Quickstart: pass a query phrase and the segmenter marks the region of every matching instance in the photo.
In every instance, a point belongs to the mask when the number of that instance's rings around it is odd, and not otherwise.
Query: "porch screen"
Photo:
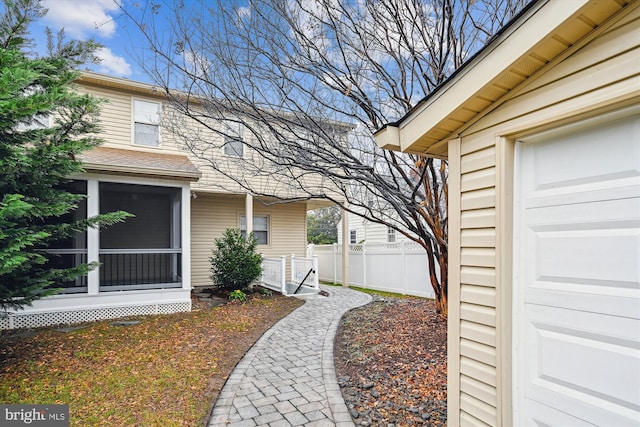
[[[46,249],[47,257],[47,262],[43,266],[44,269],[65,269],[77,267],[87,262],[87,237],[86,232],[79,232],[71,236],[65,236],[56,240]],[[45,220],[43,224],[52,224],[70,223],[87,218],[87,207],[86,198],[82,198],[77,204],[77,208],[59,217],[50,217]],[[57,288],[62,288],[61,293],[78,293],[87,291],[87,276],[83,275],[70,280],[62,281],[51,286]],[[74,180],[59,186],[65,191],[76,194],[87,195],[87,185],[86,181],[78,180]]]
[[[122,210],[131,213],[134,217],[100,231],[100,286],[112,289],[134,289],[160,287],[181,287],[180,205],[181,188],[111,183],[100,183],[100,213]]]

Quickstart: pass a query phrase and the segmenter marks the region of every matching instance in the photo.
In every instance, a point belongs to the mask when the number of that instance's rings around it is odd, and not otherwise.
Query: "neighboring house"
[[[87,275],[65,285],[61,294],[36,301],[33,305],[0,320],[0,329],[50,325],[142,314],[166,313],[191,310],[191,287],[211,285],[209,259],[216,239],[228,228],[253,229],[259,242],[258,249],[266,258],[295,254],[302,256],[306,251],[306,211],[323,206],[321,201],[306,201],[265,206],[241,190],[234,192],[222,190],[224,177],[218,175],[181,147],[172,133],[163,125],[165,116],[176,113],[163,96],[152,85],[86,72],[78,81],[78,90],[105,99],[100,113],[102,146],[81,155],[86,173],[74,177],[73,189],[88,196],[86,203],[74,212],[75,217],[120,210],[134,214],[135,218],[102,230],[93,229],[49,251],[57,255],[58,264],[69,266],[84,262],[99,261],[102,265]],[[248,148],[231,140],[210,154],[231,163]],[[221,137],[211,134],[211,141]],[[185,120],[187,126],[197,126]]]
[[[534,1],[474,57],[402,119],[377,131],[376,140],[383,147],[449,159],[449,219],[448,424],[486,426],[567,426],[572,425],[640,426],[640,147],[640,1],[576,0],[570,1]]]
[[[394,243],[408,241],[412,241],[401,233],[393,228],[386,225],[377,223],[365,219],[350,212],[348,216],[348,227],[349,233],[348,240],[350,244],[364,243]],[[337,226],[338,234],[338,243],[342,243],[342,220],[340,220]]]

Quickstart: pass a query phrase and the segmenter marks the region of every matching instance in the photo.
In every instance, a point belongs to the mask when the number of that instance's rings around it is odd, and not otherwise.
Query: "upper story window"
[[[134,110],[134,143],[139,145],[152,146],[160,146],[160,103],[138,100],[134,100],[133,108]]]
[[[253,232],[259,245],[267,245],[269,242],[268,230],[269,228],[269,216],[253,216]],[[242,236],[246,239],[246,216],[242,215],[240,219],[241,223],[240,227]]]
[[[243,157],[243,151],[244,147],[243,140],[243,130],[241,123],[229,120],[223,120],[224,154],[228,156]]]
[[[387,230],[387,242],[392,243],[396,242],[396,230],[390,227],[388,227]]]

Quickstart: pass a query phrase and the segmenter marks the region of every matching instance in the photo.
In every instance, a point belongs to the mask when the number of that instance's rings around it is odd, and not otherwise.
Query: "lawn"
[[[86,328],[70,332],[60,332],[53,328],[37,330],[34,335],[5,332],[0,336],[0,403],[70,404],[70,424],[74,426],[189,426],[202,425],[208,417],[213,402],[233,368],[251,346],[270,326],[302,304],[301,300],[274,295],[269,297],[254,296],[248,303],[231,303],[188,313],[135,317],[142,323],[128,326],[112,326],[113,320],[87,324]]]

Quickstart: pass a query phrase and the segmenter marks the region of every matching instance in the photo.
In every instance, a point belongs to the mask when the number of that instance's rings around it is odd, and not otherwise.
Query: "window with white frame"
[[[134,143],[138,145],[151,146],[160,146],[160,104],[156,102],[145,101],[141,100],[133,100],[134,132]]]
[[[350,230],[350,243],[353,244],[357,243],[357,232],[355,229],[351,229],[353,230]]]
[[[224,142],[223,146],[225,156],[243,157],[243,151],[244,147],[243,140],[243,129],[241,123],[236,121],[226,120],[223,123],[223,132]]]
[[[391,227],[387,227],[387,242],[392,243],[396,242],[396,230]]]
[[[253,216],[253,232],[259,245],[265,245],[269,244],[269,216]],[[246,216],[242,215],[240,218],[241,225],[240,226],[242,236],[246,239]]]

